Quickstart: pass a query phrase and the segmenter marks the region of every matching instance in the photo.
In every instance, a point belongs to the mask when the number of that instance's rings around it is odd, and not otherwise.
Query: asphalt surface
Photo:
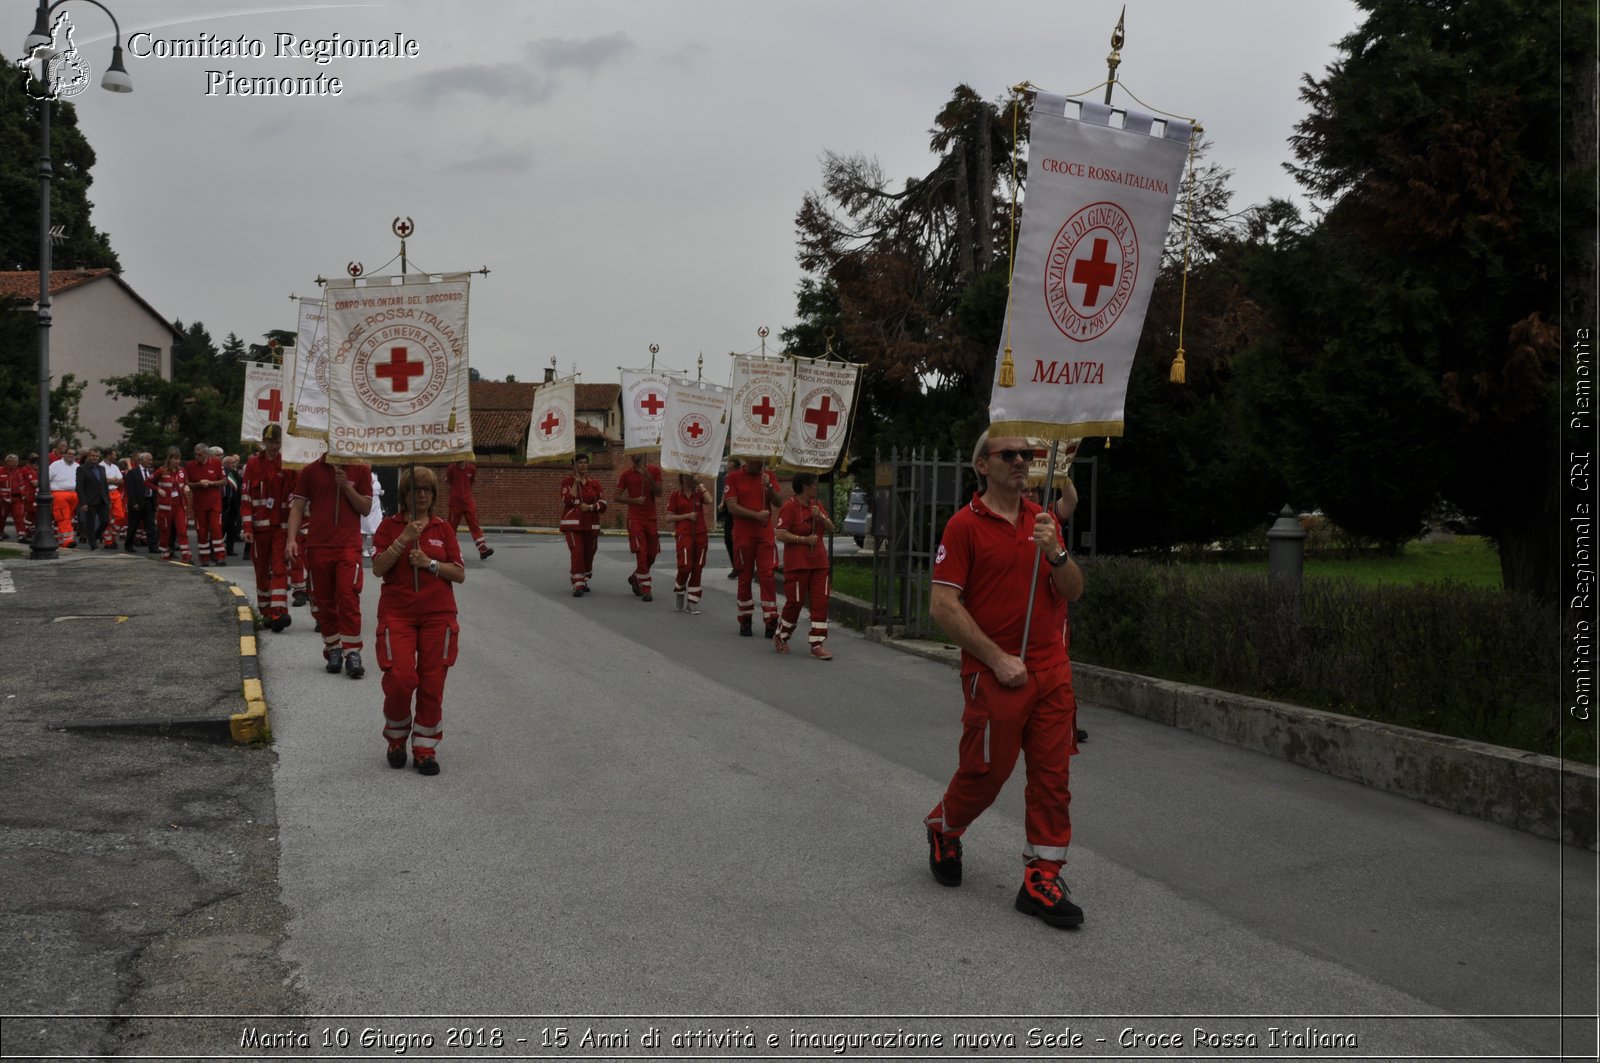
[[[699,1016],[785,1016],[898,1015],[1035,1016],[1015,1030],[1061,1019],[1115,1041],[1124,1029],[1190,1036],[1194,1016],[1371,1015],[1361,1056],[1552,1057],[1552,1022],[1487,1017],[1593,1012],[1594,907],[1590,856],[1087,705],[1093,739],[1074,768],[1073,892],[1091,919],[1083,932],[1054,933],[1012,912],[1022,780],[969,833],[967,884],[945,891],[930,883],[915,825],[950,770],[949,670],[836,630],[834,663],[775,657],[769,643],[733,637],[730,584],[713,564],[704,615],[673,615],[669,588],[647,606],[627,594],[621,542],[603,543],[595,595],[575,602],[565,592],[560,540],[508,535],[459,592],[472,638],[450,680],[440,778],[383,767],[377,667],[360,683],[323,673],[305,609],[283,636],[260,636],[275,744],[247,748],[140,729],[166,721],[225,716],[241,709],[235,599],[205,573],[140,557],[71,553],[53,564],[0,559],[0,661],[30,663],[0,671],[0,841],[8,864],[0,907],[0,1009],[4,1057],[124,1054],[181,1058],[316,1055],[321,1031],[415,1032],[423,1015],[465,1017],[529,1042],[482,1055],[535,1054],[554,1016],[645,1015],[669,1031]],[[306,1032],[310,1047],[241,1051],[241,1013],[254,1029]],[[1188,1054],[1157,1046],[1110,1044],[1101,1057]],[[1571,1024],[1567,1044],[1593,1048],[1591,1020]],[[435,1055],[460,1055],[437,1022]],[[219,571],[252,588],[246,563]],[[383,1043],[357,1054],[401,1054]]]

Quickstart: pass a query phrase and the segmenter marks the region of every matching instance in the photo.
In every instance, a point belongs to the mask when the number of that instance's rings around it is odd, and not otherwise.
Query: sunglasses
[[[1039,452],[1032,449],[1025,450],[1007,449],[1003,449],[995,451],[989,451],[988,456],[997,457],[1006,463],[1013,463],[1020,460],[1032,461],[1035,457],[1039,456]]]

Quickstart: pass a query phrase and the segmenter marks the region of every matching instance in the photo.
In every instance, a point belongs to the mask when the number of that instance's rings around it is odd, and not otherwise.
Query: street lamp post
[[[38,0],[35,28],[25,42],[25,54],[38,63],[37,78],[43,89],[40,98],[40,246],[38,319],[39,333],[39,485],[35,530],[29,557],[37,561],[57,558],[58,546],[52,514],[53,496],[49,481],[50,382],[49,351],[51,320],[50,281],[52,250],[50,232],[52,168],[51,161],[51,107],[56,87],[50,84],[50,51],[54,38],[49,15],[67,0]],[[115,38],[112,61],[101,83],[106,90],[121,93],[132,92],[132,83],[123,63],[120,29],[114,14],[98,0],[84,0],[103,10],[113,23]]]

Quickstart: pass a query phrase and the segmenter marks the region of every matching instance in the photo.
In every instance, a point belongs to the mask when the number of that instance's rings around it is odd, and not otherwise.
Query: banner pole
[[[1026,654],[1029,643],[1032,610],[1037,588],[1037,577],[1043,553],[1036,545],[1023,631],[1020,658],[1026,666]],[[1053,484],[1054,472],[1059,444],[1059,440],[1052,440],[1049,452],[1044,498],[1045,512],[1049,512],[1050,499],[1048,495]]]

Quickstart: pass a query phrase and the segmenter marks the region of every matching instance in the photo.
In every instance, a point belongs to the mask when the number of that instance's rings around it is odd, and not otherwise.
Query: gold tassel
[[[1179,346],[1176,351],[1176,356],[1170,370],[1169,381],[1176,384],[1186,384],[1185,349]]]
[[[447,425],[447,432],[454,433],[457,428],[457,419],[456,412],[453,408]]]
[[[297,419],[295,407],[291,404],[288,410],[288,431],[293,435],[296,430]]]
[[[1009,344],[1004,350],[1004,354],[999,370],[998,386],[1008,388],[1015,386],[1015,374],[1011,348]]]
[[[1110,450],[1112,443],[1112,437],[1104,437],[1104,450]]]

